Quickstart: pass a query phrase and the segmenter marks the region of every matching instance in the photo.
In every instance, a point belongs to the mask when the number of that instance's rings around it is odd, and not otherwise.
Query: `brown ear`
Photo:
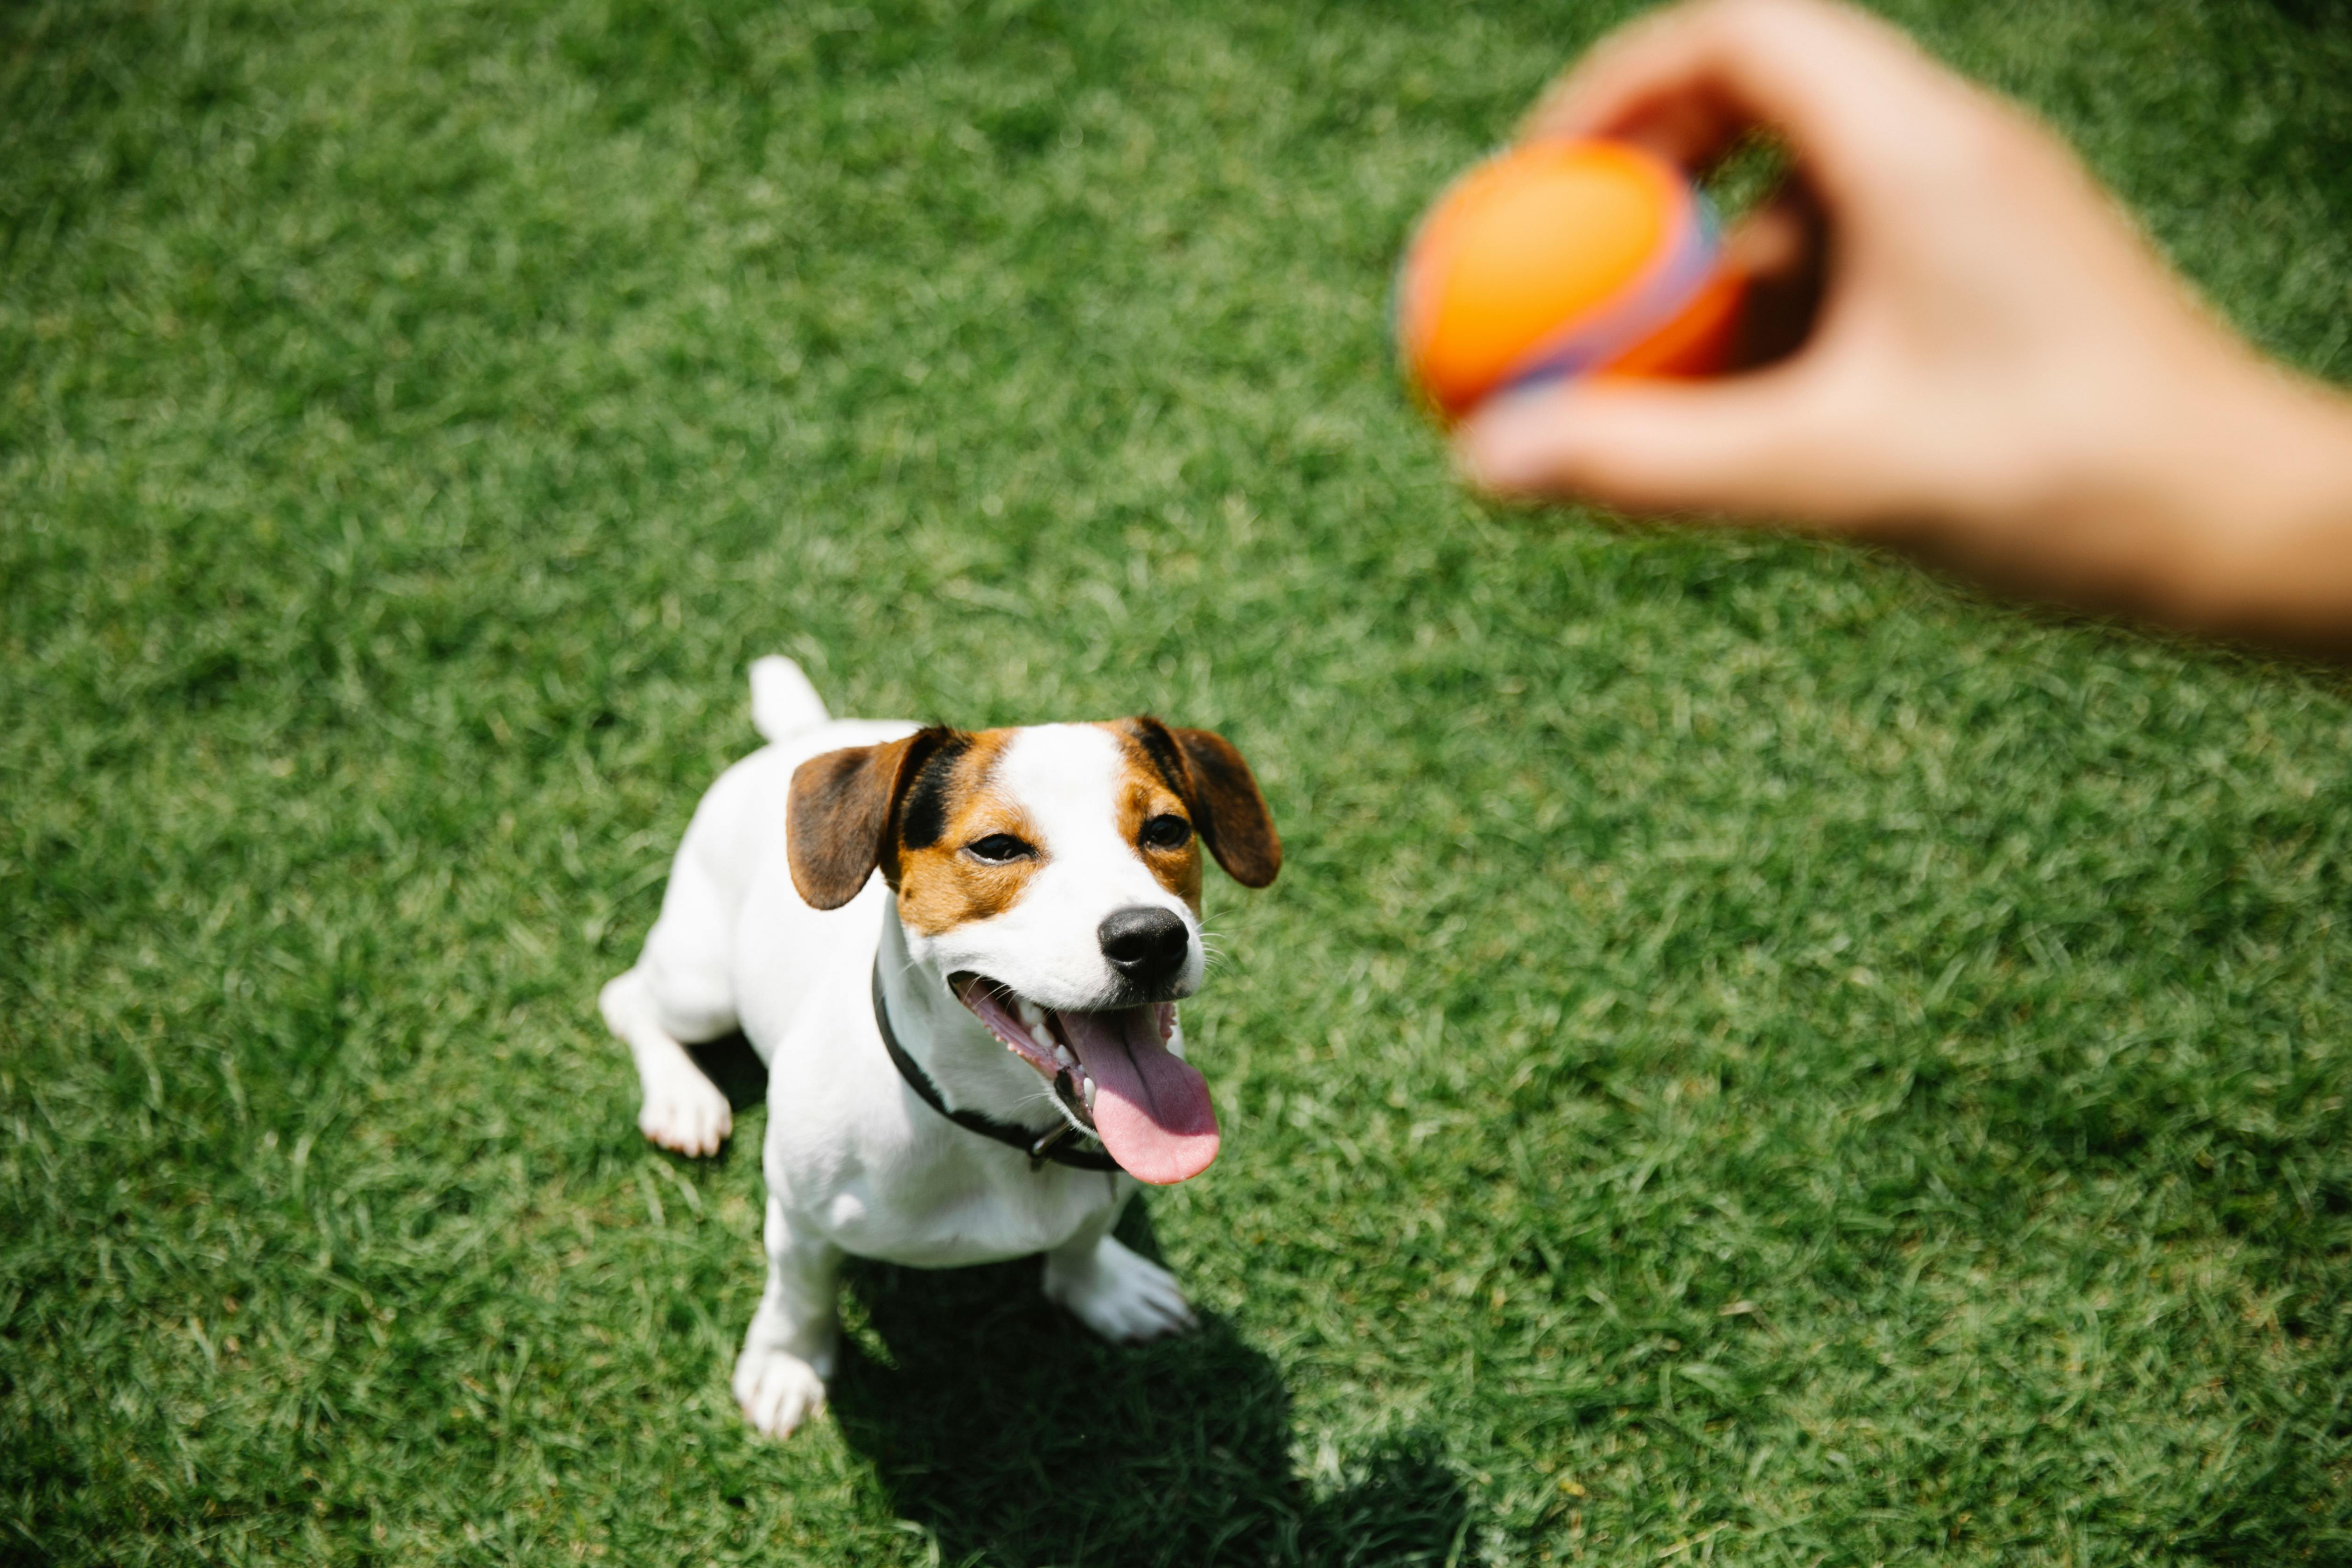
[[[1281,865],[1281,845],[1268,808],[1246,762],[1231,743],[1213,731],[1171,727],[1145,714],[1131,721],[1133,734],[1191,808],[1196,828],[1218,862],[1236,882],[1252,889],[1264,888],[1275,880]]]
[[[924,763],[953,731],[935,727],[890,743],[828,752],[798,765],[790,783],[787,813],[787,857],[794,886],[807,904],[820,910],[840,908],[856,896],[878,866],[894,886],[898,871],[894,819],[900,795]]]

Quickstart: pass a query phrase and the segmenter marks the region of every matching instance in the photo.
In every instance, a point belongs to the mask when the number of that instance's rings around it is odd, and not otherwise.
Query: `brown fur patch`
[[[1201,838],[1196,823],[1181,846],[1162,848],[1142,843],[1143,826],[1161,815],[1171,815],[1193,824],[1192,810],[1137,734],[1117,723],[1102,724],[1118,742],[1125,773],[1118,787],[1119,832],[1161,886],[1185,901],[1197,916],[1201,911],[1202,875]]]
[[[997,915],[1012,906],[1044,864],[1040,834],[1019,804],[992,784],[995,764],[1015,732],[1006,729],[976,732],[942,778],[928,781],[935,792],[936,836],[918,847],[901,837],[898,846],[898,904],[901,919],[912,929],[927,936]],[[1036,855],[1000,865],[991,865],[963,852],[967,846],[993,834],[1009,834],[1031,845]]]
[[[1282,848],[1266,805],[1246,762],[1231,743],[1212,731],[1171,728],[1148,713],[1107,726],[1137,746],[1153,773],[1183,796],[1194,830],[1226,872],[1244,886],[1255,889],[1269,885],[1279,872]]]
[[[938,749],[962,743],[954,731],[932,727],[896,742],[830,752],[801,763],[790,780],[787,813],[788,862],[796,889],[814,909],[835,910],[853,900],[879,865],[887,879],[895,881],[897,871],[891,825],[908,778]]]

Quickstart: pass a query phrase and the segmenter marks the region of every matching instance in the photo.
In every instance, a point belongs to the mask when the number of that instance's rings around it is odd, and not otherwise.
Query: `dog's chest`
[[[816,990],[780,1035],[760,1044],[770,1063],[769,1123],[763,1163],[772,1190],[835,1244],[852,1253],[919,1267],[953,1267],[1024,1256],[1056,1247],[1105,1215],[1120,1194],[1114,1174],[1053,1165],[1033,1171],[1024,1154],[947,1121],[918,1100],[895,1069],[876,1027],[869,988],[838,984]],[[835,972],[863,976],[871,952],[854,950]]]
[[[1109,1173],[1052,1167],[1033,1173],[1020,1155],[996,1161],[992,1145],[979,1150],[935,1149],[931,1157],[845,1182],[820,1205],[824,1227],[835,1244],[855,1254],[919,1267],[959,1267],[1024,1256],[1057,1247],[1102,1217],[1118,1198],[1117,1178]],[[952,1139],[972,1136],[958,1128],[948,1132]]]

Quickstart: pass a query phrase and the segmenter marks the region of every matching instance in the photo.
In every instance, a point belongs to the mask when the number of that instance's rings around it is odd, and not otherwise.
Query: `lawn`
[[[1221,7],[909,0],[824,9],[756,0],[4,0],[0,26],[0,1562],[1084,1564],[2346,1563],[2352,1547],[2352,686],[2341,674],[2000,607],[1884,558],[1821,544],[1679,534],[1472,502],[1394,384],[1384,332],[1391,259],[1417,207],[1625,5]],[[769,650],[798,656],[839,711],[987,724],[1141,710],[1223,730],[1256,764],[1289,848],[1274,889],[1209,889],[1229,963],[1186,1014],[1226,1129],[1219,1163],[1131,1217],[1205,1310],[1200,1334],[1136,1352],[1093,1345],[1036,1296],[1034,1262],[949,1274],[855,1269],[834,1413],[780,1447],[748,1433],[725,1384],[759,1288],[756,1101],[721,1159],[671,1159],[635,1134],[634,1074],[593,1017],[594,988],[632,958],[698,791],[751,744],[743,668]],[[2221,311],[2290,362],[2352,380],[2352,17],[2341,5],[2068,0],[2007,5],[1896,5],[1937,53],[2030,100],[2073,136]]]

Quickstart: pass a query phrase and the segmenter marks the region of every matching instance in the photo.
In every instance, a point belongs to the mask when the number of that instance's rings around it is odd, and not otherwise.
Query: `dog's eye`
[[[1183,817],[1171,814],[1160,814],[1144,823],[1139,837],[1142,844],[1151,848],[1172,849],[1181,847],[1188,842],[1192,835],[1192,826]]]
[[[1033,857],[1036,851],[1026,842],[1011,834],[998,833],[982,837],[967,846],[967,852],[976,858],[990,864],[1003,864]]]

